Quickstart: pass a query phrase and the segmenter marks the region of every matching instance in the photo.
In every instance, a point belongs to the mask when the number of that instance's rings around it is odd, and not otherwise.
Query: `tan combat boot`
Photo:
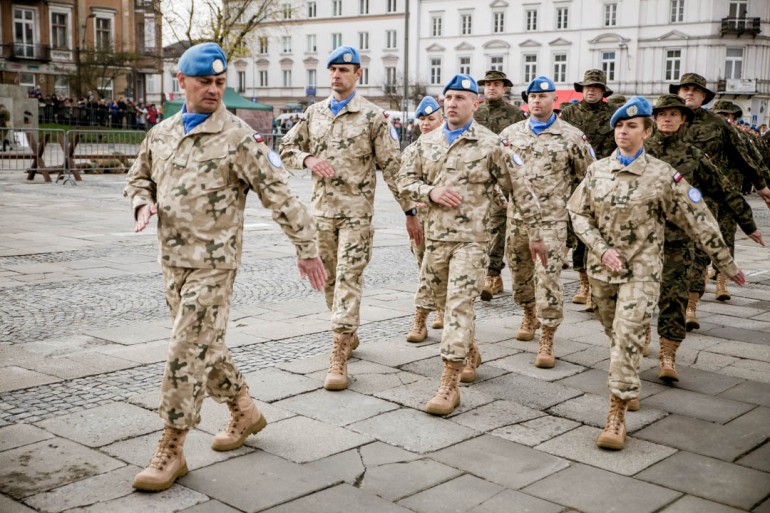
[[[615,450],[619,450],[623,449],[626,435],[625,414],[628,406],[628,402],[611,395],[610,407],[606,425],[603,431],[596,440],[596,445],[602,448]]]
[[[537,319],[535,313],[535,305],[524,306],[524,317],[516,335],[517,340],[524,341],[530,341],[534,338],[535,332],[540,327],[540,323]]]
[[[351,356],[353,351],[358,348],[360,342],[357,333],[353,335],[353,337],[352,342],[349,348],[348,355],[348,360]]]
[[[716,282],[716,287],[715,296],[717,300],[722,301],[726,301],[731,299],[731,296],[727,288],[727,279],[724,273],[717,273]]]
[[[435,415],[447,415],[453,412],[460,402],[459,379],[464,366],[464,361],[451,361],[443,359],[444,368],[439,387],[435,396],[426,403],[425,412]]]
[[[660,337],[659,372],[658,378],[665,381],[675,382],[679,381],[678,373],[677,373],[675,365],[675,357],[678,347],[678,343],[666,338]]]
[[[184,476],[189,472],[182,449],[188,431],[165,426],[157,447],[147,467],[135,476],[132,486],[136,489],[146,491],[162,491],[172,486],[176,479]]]
[[[636,398],[638,399],[632,399],[628,401],[627,407],[627,411],[636,411],[640,410],[640,399]]]
[[[580,281],[579,288],[576,294],[572,297],[572,302],[576,304],[585,304],[589,299],[589,283],[587,274],[584,272],[580,272],[579,275]]]
[[[489,301],[496,295],[503,291],[503,287],[502,276],[494,276],[486,275],[485,281],[481,296],[482,301]]]
[[[413,321],[413,325],[407,335],[406,341],[410,342],[423,342],[427,337],[427,329],[426,322],[430,311],[426,309],[417,307]]]
[[[586,299],[585,305],[583,311],[588,312],[592,312],[596,310],[596,306],[594,305],[592,300],[590,284],[589,283]]]
[[[434,319],[431,326],[434,329],[443,329],[444,325],[444,313],[442,309],[436,309]]]
[[[651,341],[651,326],[647,324],[645,331],[645,339],[642,353],[643,357],[647,357],[649,354],[649,348]],[[629,409],[631,409],[630,406]]]
[[[329,369],[324,384],[324,388],[328,390],[342,390],[347,388],[348,381],[347,372],[347,360],[349,355],[352,351],[351,349],[354,338],[354,335],[334,332],[333,348],[330,357]]]
[[[460,381],[464,383],[473,383],[476,379],[476,369],[482,362],[479,350],[475,341],[473,341],[464,361],[464,366],[462,370]]]
[[[247,385],[243,385],[233,401],[229,401],[227,404],[231,414],[230,420],[225,430],[214,437],[211,444],[212,449],[219,451],[227,451],[236,449],[242,446],[248,436],[259,432],[267,425],[267,421],[249,395]]]
[[[553,339],[556,329],[555,327],[542,326],[538,352],[535,361],[535,366],[539,368],[553,368],[555,364],[555,358],[553,352]]]
[[[690,331],[695,329],[699,329],[700,327],[699,321],[696,315],[697,304],[698,304],[700,297],[697,292],[688,292],[688,303],[686,309],[686,331]]]

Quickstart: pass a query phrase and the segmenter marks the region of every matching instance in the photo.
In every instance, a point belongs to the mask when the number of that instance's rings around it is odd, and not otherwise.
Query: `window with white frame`
[[[24,86],[30,86],[32,87],[36,85],[35,77],[35,73],[19,72],[19,85]]]
[[[151,53],[156,50],[156,32],[155,19],[154,15],[145,12],[144,19],[144,38],[143,40],[145,52]]]
[[[440,16],[431,16],[431,37],[438,37],[442,36],[442,32],[443,18]]]
[[[389,13],[393,13],[397,11],[397,0],[387,0],[387,12]]]
[[[171,81],[171,89],[172,93],[178,93],[180,92],[180,88],[178,80],[176,77],[173,77]]]
[[[607,82],[615,81],[616,59],[616,51],[604,51],[601,55],[601,62],[602,69],[605,73]]]
[[[317,2],[313,1],[309,1],[307,4],[307,17],[310,18],[316,18],[317,16]]]
[[[14,23],[14,51],[15,55],[26,57],[35,57],[35,45],[37,41],[36,26],[36,17],[37,11],[33,9],[19,8],[15,7],[13,11]]]
[[[681,68],[682,54],[681,50],[666,50],[665,69],[665,81],[679,81],[681,73]]]
[[[493,33],[501,33],[505,32],[505,13],[502,11],[497,11],[493,13]]]
[[[60,50],[65,49],[70,49],[69,25],[70,13],[52,10],[50,14],[51,38],[51,48]]]
[[[389,66],[385,67],[385,71],[386,79],[385,84],[389,87],[395,87],[397,83],[397,76],[396,67]]]
[[[293,10],[291,4],[287,3],[282,4],[282,9],[283,19],[292,19]]]
[[[748,11],[748,0],[730,0],[729,7],[729,12],[728,16],[731,18],[746,18]]]
[[[309,53],[316,53],[317,51],[317,38],[315,34],[309,34],[306,36],[307,42],[307,50],[305,50]]]
[[[472,35],[472,25],[473,17],[471,13],[461,14],[460,20],[461,22],[461,35]]]
[[[489,65],[487,69],[495,71],[503,71],[504,63],[504,56],[491,56],[489,60]]]
[[[432,57],[430,60],[430,85],[438,85],[442,84],[441,73],[441,67],[442,61],[440,57]]]
[[[103,78],[98,78],[97,88],[99,95],[102,99],[106,99],[110,100],[114,98],[114,93],[113,80],[111,79],[105,78],[101,77]]]
[[[267,87],[268,85],[268,71],[266,70],[259,70],[258,74],[259,76],[259,86],[262,87]]]
[[[553,60],[554,64],[553,69],[553,78],[554,82],[559,83],[566,82],[567,72],[567,54],[563,53],[558,54],[554,54]]]
[[[268,38],[265,36],[260,36],[258,39],[258,48],[259,54],[263,55],[268,53]]]
[[[684,0],[671,0],[670,23],[680,23],[684,21]]]
[[[238,71],[237,74],[237,78],[238,82],[237,91],[240,93],[244,93],[246,89],[246,72],[244,71]]]
[[[557,30],[565,30],[569,28],[569,7],[557,7],[556,12],[556,26]]]
[[[308,69],[307,72],[307,84],[305,84],[309,87],[316,87],[317,85],[317,71],[314,69]]]
[[[342,33],[332,33],[332,48],[335,49],[341,46],[342,46]]]
[[[466,74],[470,75],[471,71],[471,57],[467,56],[459,57],[459,64],[458,62],[459,73]]]
[[[367,68],[360,68],[362,69],[362,73],[359,81],[360,85],[369,85],[369,69]]]
[[[333,0],[332,3],[332,16],[341,16],[342,14],[342,0]]]
[[[103,51],[107,51],[113,49],[113,18],[111,15],[110,17],[97,15],[95,19],[95,49]]]
[[[725,79],[742,79],[742,68],[744,51],[743,48],[726,48],[725,75]]]
[[[67,76],[56,76],[54,86],[55,94],[58,96],[67,97],[70,95],[70,91],[69,80]]]
[[[359,43],[358,48],[360,50],[369,50],[369,33],[367,32],[359,32],[358,35],[358,39]]]
[[[531,82],[537,75],[537,54],[529,54],[524,56],[524,68],[523,72],[524,82],[527,83]]]
[[[616,26],[617,24],[617,11],[618,3],[608,3],[604,5],[604,16],[603,23],[605,27]]]
[[[288,88],[292,87],[292,71],[289,69],[284,69],[283,71],[282,69],[283,86],[284,88]]]
[[[359,14],[368,14],[369,12],[369,0],[359,0]]]
[[[538,13],[537,9],[525,9],[525,31],[536,31],[538,23]]]
[[[386,49],[397,49],[397,30],[387,30],[386,33]]]
[[[287,53],[291,53],[292,51],[292,36],[282,36],[282,53],[286,54]]]

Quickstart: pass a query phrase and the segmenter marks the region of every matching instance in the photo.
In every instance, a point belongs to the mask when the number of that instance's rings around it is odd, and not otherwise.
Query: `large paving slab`
[[[15,424],[0,428],[0,452],[48,439],[53,437],[54,435],[40,428],[27,424]]]
[[[491,403],[483,405],[470,411],[452,417],[453,421],[464,426],[483,432],[487,432],[500,427],[522,422],[543,416],[543,412],[509,401],[502,401],[498,400]]]
[[[591,394],[586,394],[556,405],[548,410],[550,414],[566,418],[592,426],[603,428],[606,422],[610,401],[606,395],[599,396]],[[626,424],[629,434],[634,432],[665,417],[668,413],[647,406],[647,400],[642,400],[640,410],[626,414]]]
[[[637,478],[669,488],[739,508],[749,509],[766,497],[770,488],[770,474],[688,452],[682,451],[638,474]]]
[[[557,360],[555,367],[551,369],[543,369],[535,367],[533,354],[528,353],[521,353],[499,359],[490,363],[491,366],[499,367],[505,370],[546,381],[555,381],[584,371],[585,367],[564,361]]]
[[[109,404],[39,422],[39,426],[58,435],[75,441],[90,447],[100,447],[124,439],[152,432],[162,426],[157,415],[137,406],[122,402]]]
[[[514,425],[504,426],[494,430],[490,434],[513,442],[532,447],[579,427],[580,423],[571,420],[549,415],[545,415],[540,417]]]
[[[239,510],[233,508],[223,503],[216,500],[208,500],[208,501],[200,503],[196,505],[179,511],[179,513],[240,513]]]
[[[770,472],[770,443],[766,443],[745,456],[738,460],[736,463],[766,472]]]
[[[732,427],[738,427],[761,434],[770,439],[770,408],[764,407],[758,407],[728,423],[727,426]]]
[[[568,468],[535,483],[521,490],[525,493],[569,507],[581,512],[593,513],[618,511],[618,501],[622,499],[622,512],[627,513],[654,513],[680,496],[678,492],[599,469],[579,464],[574,464]]]
[[[545,382],[538,379],[513,373],[504,375],[474,385],[474,389],[490,397],[516,402],[532,408],[542,410],[577,396],[582,395],[582,391],[555,383]]]
[[[272,402],[303,393],[322,388],[323,382],[311,379],[307,377],[288,372],[275,368],[267,368],[244,375],[244,379],[249,386],[250,395],[262,401],[268,402]]]
[[[676,367],[680,377],[680,381],[673,384],[673,388],[691,391],[709,395],[717,395],[743,382],[743,379],[698,369],[691,366],[681,365]],[[641,376],[644,380],[660,385],[665,385],[668,389],[671,385],[667,384],[658,378],[658,368],[657,366],[642,373]],[[644,389],[648,382],[645,382],[642,387]]]
[[[84,334],[117,343],[127,345],[138,344],[158,340],[169,339],[171,332],[171,328],[155,323],[143,323],[137,322],[126,325],[95,330],[85,330]]]
[[[371,494],[365,492],[347,484],[343,484],[301,498],[274,508],[268,509],[264,513],[296,513],[309,512],[337,513],[366,512],[389,513],[408,513],[408,510]]]
[[[387,401],[348,390],[333,392],[325,390],[318,390],[299,395],[274,403],[278,407],[324,422],[342,426],[374,416],[387,411],[398,409],[398,405]]]
[[[70,509],[67,513],[133,513],[142,512],[163,513],[174,513],[182,509],[202,503],[208,500],[206,496],[198,492],[182,486],[176,485],[164,491],[152,494],[136,492],[119,498],[99,503],[83,508]]]
[[[314,469],[352,484],[358,484],[368,470],[383,465],[389,465],[408,462],[421,458],[421,456],[393,446],[377,441],[360,447],[305,464],[309,468]]]
[[[686,495],[665,509],[665,513],[739,513],[743,511],[735,508],[707,500],[697,497]]]
[[[470,473],[476,476],[508,488],[519,489],[544,478],[569,466],[567,461],[494,436],[485,435],[438,451],[430,455],[431,458]]]
[[[607,384],[608,376],[606,371],[598,369],[589,369],[584,372],[559,380],[557,383],[568,387],[577,389],[592,394],[609,398],[609,389]],[[640,396],[642,400],[645,398],[668,389],[668,386],[647,381],[642,381]]]
[[[400,368],[406,371],[428,377],[432,380],[433,383],[438,383],[443,370],[443,365],[441,360],[429,358],[401,366]],[[489,362],[485,360],[477,369],[477,374],[476,383],[502,375],[507,373],[507,371],[499,367],[494,366]],[[483,353],[482,357],[488,356]]]
[[[461,471],[430,459],[419,459],[414,461],[390,463],[368,468],[363,476],[359,479],[358,486],[363,490],[393,502],[403,498],[428,489],[461,475]]]
[[[746,381],[735,386],[719,394],[719,397],[770,407],[770,384],[756,382]]]
[[[433,358],[440,361],[437,347],[431,346],[420,346],[416,347],[405,342],[405,338],[399,338],[390,340],[366,343],[362,343],[355,352],[356,358],[373,362],[392,367],[396,367],[427,358]],[[404,326],[408,331],[408,325]]]
[[[16,390],[28,388],[39,385],[53,383],[61,380],[62,378],[33,371],[17,366],[3,366],[0,375],[0,393]]]
[[[396,403],[418,410],[423,410],[426,404],[431,398],[435,396],[439,382],[436,380],[426,380],[428,379],[389,389],[373,394],[382,399]],[[480,392],[473,386],[463,386],[460,391],[461,403],[449,416],[457,415],[474,409],[485,404],[492,402],[495,399]]]
[[[467,511],[467,513],[498,513],[510,511],[515,512],[540,513],[560,513],[565,509],[560,505],[537,498],[515,490],[505,489],[500,493],[481,504]]]
[[[470,475],[466,474],[433,487],[402,500],[399,504],[418,513],[445,513],[449,511],[465,512],[486,502],[503,491],[503,487]]]
[[[124,463],[71,441],[60,438],[53,438],[13,449],[0,453],[0,491],[15,498],[21,498],[45,491],[122,467]]]
[[[36,510],[31,509],[23,504],[12,499],[4,495],[0,495],[0,510],[4,513],[35,513]]]
[[[670,389],[643,400],[643,408],[652,408],[713,422],[726,423],[738,417],[754,408],[754,406],[749,404],[704,394],[677,389]]]

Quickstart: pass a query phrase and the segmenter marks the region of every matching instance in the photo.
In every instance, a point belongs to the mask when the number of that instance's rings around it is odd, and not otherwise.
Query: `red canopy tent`
[[[574,91],[572,88],[567,90],[557,90],[556,92],[557,98],[553,108],[558,109],[561,103],[568,103],[574,99],[580,101],[583,97],[582,93]],[[523,110],[528,112],[528,107],[526,103],[519,107]]]

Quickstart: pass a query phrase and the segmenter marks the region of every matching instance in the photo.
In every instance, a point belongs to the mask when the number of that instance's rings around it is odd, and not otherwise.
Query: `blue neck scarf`
[[[538,135],[543,131],[554,123],[556,119],[556,114],[553,112],[549,119],[545,122],[539,121],[533,118],[530,118],[529,121],[531,131],[536,135]]]
[[[356,91],[354,91],[349,97],[345,99],[340,101],[336,100],[332,95],[330,102],[330,109],[333,115],[336,116],[352,99],[355,95]]]
[[[473,121],[472,118],[466,125],[460,128],[453,130],[448,130],[448,124],[445,122],[442,127],[444,133],[450,145],[465,131],[469,128]]]
[[[632,163],[643,153],[644,147],[642,147],[634,156],[630,157],[626,157],[621,155],[619,149],[617,155],[617,160],[625,167],[629,166]]]
[[[182,120],[184,127],[184,134],[186,135],[192,130],[203,122],[210,117],[211,113],[207,114],[199,113],[188,113],[186,107],[186,102],[182,109]]]

